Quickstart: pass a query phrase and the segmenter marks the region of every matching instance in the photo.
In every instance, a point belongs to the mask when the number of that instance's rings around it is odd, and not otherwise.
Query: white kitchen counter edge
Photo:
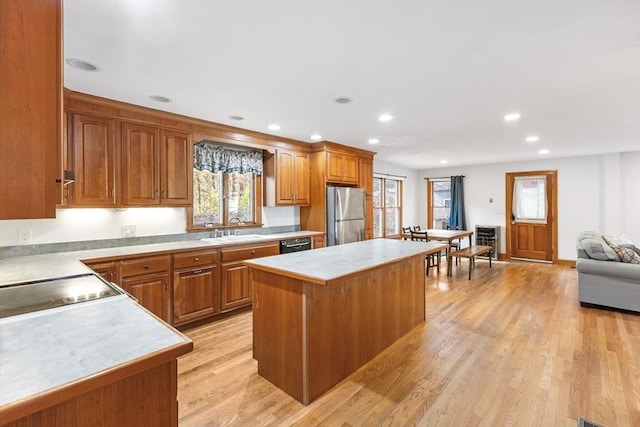
[[[92,271],[80,261],[82,260],[137,255],[143,255],[147,253],[167,252],[194,249],[217,248],[228,246],[264,243],[285,239],[325,234],[320,232],[310,231],[289,232],[265,235],[261,238],[250,240],[229,241],[222,243],[215,243],[199,240],[193,240],[118,247],[46,254],[7,258],[0,259],[0,286],[32,281],[88,273]]]
[[[123,295],[63,307],[4,319],[0,324],[0,409],[4,406],[93,375],[175,345],[190,342],[185,337],[177,333],[167,325],[159,321],[142,309],[131,299]]]

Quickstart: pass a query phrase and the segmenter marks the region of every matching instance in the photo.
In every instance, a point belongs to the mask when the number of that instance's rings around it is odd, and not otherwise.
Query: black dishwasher
[[[282,240],[280,242],[280,254],[282,254],[310,250],[311,248],[311,237],[306,237],[304,238],[298,238]]]

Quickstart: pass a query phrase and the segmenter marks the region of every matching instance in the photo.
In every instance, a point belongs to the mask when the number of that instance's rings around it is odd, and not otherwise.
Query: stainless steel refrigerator
[[[338,187],[333,187],[329,186],[327,189],[327,245],[330,246],[360,241],[364,240],[365,212],[365,194],[363,188]]]

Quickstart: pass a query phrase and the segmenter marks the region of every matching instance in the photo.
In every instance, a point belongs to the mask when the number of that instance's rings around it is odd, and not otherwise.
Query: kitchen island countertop
[[[448,245],[437,242],[419,242],[389,239],[375,239],[365,241],[288,254],[281,256],[264,257],[243,262],[250,267],[266,271],[277,272],[292,278],[300,279],[321,285],[328,285],[333,281],[363,271],[399,260],[419,253],[429,254],[444,250]]]

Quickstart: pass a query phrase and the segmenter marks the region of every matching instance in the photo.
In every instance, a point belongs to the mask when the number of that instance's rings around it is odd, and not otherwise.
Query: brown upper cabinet
[[[357,185],[359,180],[358,165],[358,156],[353,155],[328,151],[326,153],[327,177],[327,181],[339,183],[353,184]]]
[[[67,187],[69,191],[68,206],[114,207],[116,202],[115,195],[115,125],[113,120],[105,118],[78,114],[73,114],[71,121],[70,131],[69,163],[70,167],[75,173],[75,181]]]
[[[265,192],[264,201],[266,206],[299,205],[308,205],[310,197],[310,171],[309,154],[305,152],[285,149],[277,149],[275,155],[268,157],[265,161],[265,169],[264,173],[265,185],[264,184]]]
[[[68,122],[69,143],[67,157],[67,164],[75,173],[75,181],[68,186],[69,196],[63,205],[73,207],[161,206],[190,206],[192,198],[192,147],[190,134],[146,125],[121,122],[115,119],[76,113],[71,113]],[[118,126],[122,127],[119,135],[116,131]]]
[[[192,198],[192,148],[190,134],[160,129],[150,126],[123,122],[121,137],[122,144],[121,197],[121,205],[126,206],[190,206]]]
[[[0,180],[2,187],[0,194],[0,219],[54,218],[61,175],[60,158],[62,135],[62,4],[61,0],[34,0],[30,1],[0,1],[0,74],[2,81],[0,85],[0,121],[0,148],[2,163],[0,170]]]

